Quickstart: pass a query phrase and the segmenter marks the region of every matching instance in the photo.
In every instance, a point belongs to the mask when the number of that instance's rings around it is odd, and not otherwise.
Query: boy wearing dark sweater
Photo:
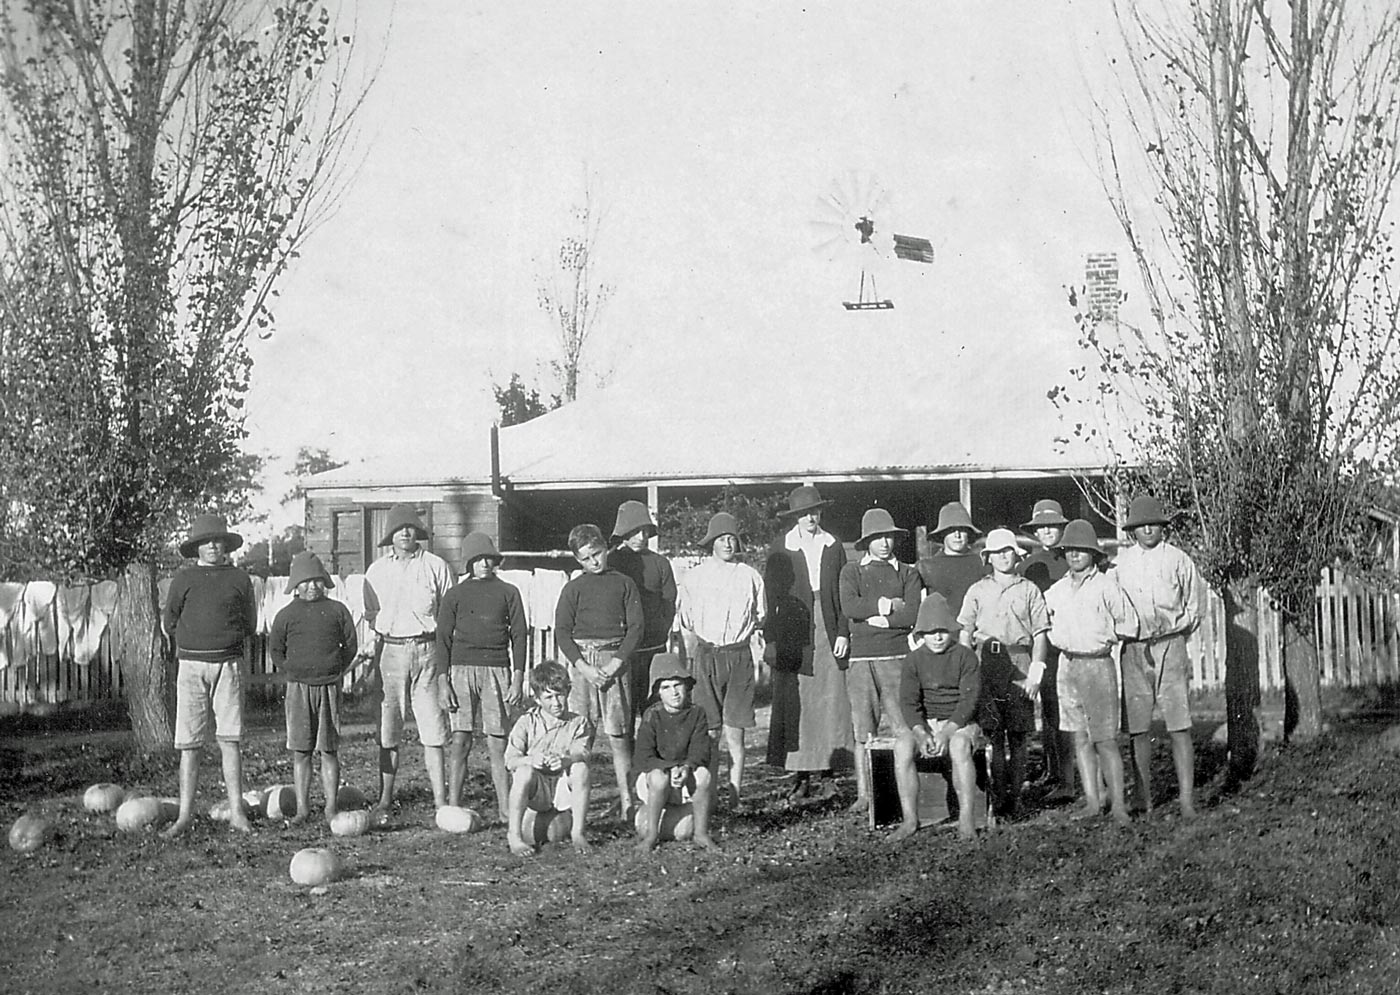
[[[650,664],[656,653],[667,650],[677,608],[678,586],[670,560],[648,547],[648,541],[659,533],[646,506],[637,500],[620,503],[611,540],[617,546],[609,556],[612,568],[626,575],[637,585],[642,604],[645,634],[629,665],[629,690],[634,720],[639,720],[651,693],[648,679]]]
[[[473,734],[480,731],[486,738],[492,780],[501,819],[506,819],[509,797],[509,779],[504,758],[511,711],[523,700],[527,628],[519,589],[495,576],[502,557],[487,534],[473,531],[463,539],[464,578],[445,595],[437,615],[436,648],[438,670],[449,673],[449,704],[452,741],[448,773],[448,804],[459,807]]]
[[[624,822],[632,820],[633,804],[630,790],[632,721],[627,662],[642,640],[644,624],[640,595],[635,584],[624,575],[607,567],[609,552],[600,529],[591,523],[573,527],[567,542],[582,570],[562,587],[556,609],[555,628],[558,651],[568,662],[572,687],[569,709],[586,718],[608,736],[619,792],[619,812]]]
[[[229,563],[229,553],[242,545],[242,537],[229,531],[223,517],[203,514],[195,519],[189,538],[179,548],[183,556],[196,559],[195,565],[182,568],[171,581],[163,618],[164,629],[173,640],[177,656],[176,707],[174,745],[181,753],[179,777],[179,815],[165,833],[173,838],[183,832],[191,822],[201,750],[208,738],[211,714],[230,808],[230,826],[242,832],[251,832],[251,825],[243,809],[241,759],[242,711],[241,663],[246,653],[246,644],[257,628],[257,610],[251,581],[247,573]]]
[[[918,781],[914,759],[950,755],[955,791],[959,802],[958,831],[965,840],[975,838],[975,814],[971,803],[976,785],[971,751],[985,743],[975,717],[981,687],[978,658],[972,650],[958,643],[959,626],[942,595],[932,592],[921,605],[913,632],[921,643],[903,659],[900,701],[906,727],[899,733],[894,752],[896,778],[902,811],[902,823],[892,838],[895,842],[910,838],[920,827],[918,816]]]
[[[908,637],[916,620],[922,587],[918,571],[894,558],[896,538],[908,531],[895,526],[888,511],[876,507],[863,515],[861,538],[854,545],[867,553],[858,563],[846,563],[839,576],[839,606],[850,621],[850,659],[847,682],[855,741],[857,797],[851,809],[863,812],[871,801],[863,756],[867,739],[878,732],[882,716],[887,716],[892,731],[899,732],[902,722],[898,701],[903,660],[909,649]]]
[[[656,654],[650,669],[651,693],[658,701],[645,711],[638,730],[635,763],[639,775],[636,789],[643,802],[644,821],[637,846],[644,853],[656,848],[665,807],[691,803],[694,823],[694,843],[708,849],[716,848],[708,829],[712,795],[713,743],[709,733],[709,720],[705,710],[690,703],[690,693],[696,681],[675,653]]]
[[[320,752],[325,818],[329,821],[336,815],[340,776],[338,757],[340,679],[354,662],[358,647],[354,622],[346,605],[325,596],[332,582],[319,557],[309,552],[300,552],[292,560],[286,591],[295,599],[276,614],[269,636],[268,649],[273,666],[287,677],[284,703],[288,751],[292,751],[296,811],[289,824],[298,826],[306,821],[309,810],[312,751]]]
[[[942,594],[955,616],[961,609],[964,596],[973,583],[992,572],[973,548],[974,540],[982,534],[974,525],[965,507],[959,502],[949,502],[941,507],[936,528],[928,534],[930,539],[941,545],[931,556],[918,561],[918,570],[926,590]]]

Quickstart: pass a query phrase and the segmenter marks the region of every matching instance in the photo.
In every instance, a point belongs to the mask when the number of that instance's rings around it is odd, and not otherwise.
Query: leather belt
[[[380,638],[382,642],[392,645],[419,644],[436,641],[436,634],[431,632],[425,632],[409,636],[399,636],[381,635]]]

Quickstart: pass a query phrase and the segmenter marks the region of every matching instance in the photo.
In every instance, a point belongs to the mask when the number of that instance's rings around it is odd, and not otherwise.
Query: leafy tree
[[[347,461],[332,456],[327,448],[320,447],[302,446],[298,448],[293,467],[293,475],[298,482],[282,497],[282,505],[303,501],[305,497],[304,479],[315,474],[327,472],[347,465]]]
[[[0,159],[0,424],[0,493],[5,542],[21,550],[28,564],[53,576],[119,576],[120,649],[136,739],[145,751],[169,746],[168,679],[161,651],[154,566],[188,511],[226,501],[239,470],[244,401],[252,365],[247,336],[271,334],[274,284],[341,190],[343,156],[365,88],[351,80],[351,40],[337,32],[326,10],[307,0],[0,0]]]
[[[1398,169],[1400,129],[1400,15],[1387,4],[1337,0],[1199,0],[1151,18],[1140,6],[1119,10],[1127,51],[1124,107],[1100,106],[1102,174],[1146,291],[1151,323],[1140,328],[1086,306],[1079,314],[1084,341],[1096,359],[1064,397],[1098,404],[1132,434],[1120,481],[1125,489],[1154,491],[1182,511],[1181,532],[1228,607],[1227,696],[1232,773],[1247,777],[1254,764],[1258,735],[1258,591],[1266,589],[1284,615],[1287,683],[1294,737],[1316,736],[1321,727],[1319,672],[1313,635],[1315,589],[1322,569],[1340,560],[1362,571],[1374,565],[1366,517],[1378,484],[1391,477],[1400,419],[1400,364],[1396,363],[1397,299],[1390,282],[1392,255],[1385,215]],[[1153,200],[1145,207],[1133,197],[1137,176],[1146,176]]]
[[[579,382],[602,310],[613,290],[612,286],[599,280],[595,275],[598,237],[603,215],[594,196],[591,183],[586,183],[582,204],[572,208],[573,228],[560,240],[551,268],[540,273],[537,279],[537,300],[539,307],[549,315],[558,332],[559,358],[550,363],[560,385],[563,403],[577,400]]]
[[[251,574],[263,577],[289,577],[292,557],[306,549],[304,526],[291,524],[270,540],[264,539],[246,545],[239,551],[238,564]]]
[[[499,412],[501,426],[506,427],[526,422],[561,406],[563,401],[560,395],[542,396],[538,386],[527,386],[518,373],[513,372],[505,386],[493,382],[492,389]]]
[[[659,532],[673,550],[690,554],[701,554],[699,543],[704,537],[711,517],[718,512],[727,512],[735,516],[741,527],[746,559],[756,563],[764,549],[786,530],[777,512],[786,505],[786,492],[745,493],[732,484],[726,484],[717,496],[696,506],[687,497],[666,502],[659,509]]]

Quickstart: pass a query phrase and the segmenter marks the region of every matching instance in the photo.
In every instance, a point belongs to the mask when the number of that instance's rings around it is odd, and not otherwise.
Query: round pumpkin
[[[483,824],[480,815],[475,811],[469,808],[448,805],[438,808],[435,819],[437,827],[445,831],[455,833],[468,833],[476,831]]]
[[[159,798],[148,796],[128,797],[116,810],[115,817],[118,829],[127,832],[134,832],[154,828],[178,814],[178,804],[175,813],[171,813]]]
[[[259,789],[249,789],[244,791],[243,795],[243,799],[251,815],[262,816],[266,800],[267,791]]]
[[[369,804],[365,795],[358,789],[352,786],[343,786],[338,791],[336,797],[336,809],[341,810],[355,810],[368,808]]]
[[[359,836],[364,834],[371,828],[372,818],[371,812],[365,808],[356,810],[338,811],[330,821],[330,829],[333,834],[339,836]]]
[[[273,820],[289,819],[297,814],[297,809],[295,788],[291,785],[276,785],[268,790],[264,806],[266,817]]]
[[[126,797],[126,791],[120,786],[114,783],[105,782],[93,784],[84,792],[83,803],[85,810],[91,813],[101,814],[114,811]]]
[[[20,816],[13,825],[9,833],[8,839],[10,847],[20,853],[31,853],[43,846],[52,838],[55,832],[55,826],[50,820],[38,814],[27,813]]]
[[[289,874],[293,882],[300,885],[315,887],[331,883],[339,877],[344,869],[341,860],[335,851],[325,848],[305,848],[295,854],[290,862]]]
[[[694,830],[693,806],[690,802],[676,806],[668,806],[663,809],[659,830],[659,839],[665,841],[683,841],[691,838]],[[647,824],[646,806],[642,805],[638,807],[634,822],[638,836],[643,835]]]

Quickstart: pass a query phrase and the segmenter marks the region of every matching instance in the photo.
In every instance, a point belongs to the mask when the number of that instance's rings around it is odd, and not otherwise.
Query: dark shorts
[[[695,703],[705,710],[711,731],[724,727],[747,729],[755,727],[753,655],[748,642],[721,648],[700,640],[696,646],[693,672],[696,682],[694,692]]]
[[[1022,647],[1005,645],[988,640],[979,653],[982,689],[978,707],[979,724],[989,736],[1000,732],[1026,733],[1034,731],[1035,705],[1031,698],[1013,682],[1026,679],[1031,657],[1029,651]]]
[[[846,681],[854,734],[858,744],[879,733],[882,716],[887,717],[889,729],[896,735],[906,728],[899,705],[899,695],[904,657],[891,656],[887,657],[864,657],[851,659],[846,676]]]
[[[286,685],[284,704],[287,733],[286,748],[296,752],[312,752],[333,753],[338,751],[338,733],[341,692],[339,684],[313,685],[290,681]]]

